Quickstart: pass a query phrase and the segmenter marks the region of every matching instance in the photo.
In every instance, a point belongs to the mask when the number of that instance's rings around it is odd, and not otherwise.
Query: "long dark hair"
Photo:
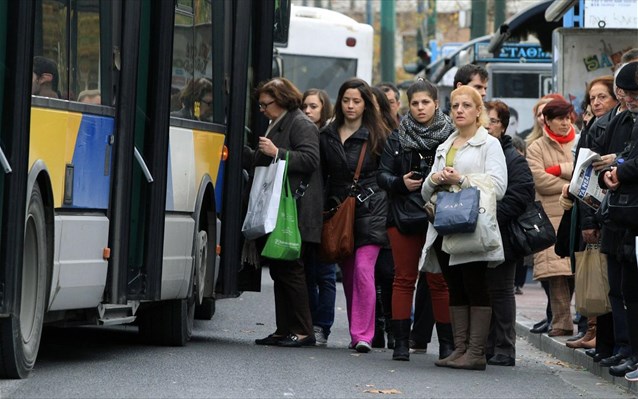
[[[341,85],[335,105],[335,123],[337,128],[343,126],[345,119],[342,107],[343,96],[348,89],[357,89],[360,93],[365,105],[364,111],[362,117],[362,124],[369,132],[370,151],[374,154],[380,155],[386,140],[389,134],[388,130],[384,128],[384,124],[374,105],[373,95],[369,85],[363,80],[356,78],[351,78]]]
[[[380,115],[385,125],[388,130],[393,130],[397,128],[398,124],[392,113],[389,102],[385,93],[383,90],[377,87],[370,87],[375,97],[377,104],[379,108]]]
[[[312,88],[305,91],[303,94],[301,107],[303,107],[306,98],[311,95],[316,95],[319,99],[321,103],[322,107],[319,120],[317,124],[320,129],[325,126],[327,121],[332,117],[332,106],[330,102],[330,98],[326,91],[324,90]]]

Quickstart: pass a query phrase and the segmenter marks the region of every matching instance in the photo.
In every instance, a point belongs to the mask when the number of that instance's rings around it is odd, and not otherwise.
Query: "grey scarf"
[[[434,150],[449,137],[455,129],[451,121],[447,115],[443,114],[441,110],[437,108],[430,124],[426,125],[420,123],[414,119],[410,113],[403,118],[398,129],[400,143],[403,149],[408,150],[414,150],[421,151]]]

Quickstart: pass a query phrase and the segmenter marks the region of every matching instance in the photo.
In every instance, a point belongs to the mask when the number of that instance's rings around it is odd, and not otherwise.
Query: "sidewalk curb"
[[[532,326],[532,322],[526,323],[517,319],[516,324],[516,332],[517,336],[524,338],[531,344],[540,350],[545,352],[560,360],[583,368],[591,373],[627,390],[631,393],[638,394],[638,383],[629,382],[623,377],[615,377],[609,374],[608,368],[601,367],[598,363],[594,363],[592,358],[586,355],[583,349],[574,349],[568,348],[565,344],[567,337],[550,337],[546,334],[534,334],[529,331]]]

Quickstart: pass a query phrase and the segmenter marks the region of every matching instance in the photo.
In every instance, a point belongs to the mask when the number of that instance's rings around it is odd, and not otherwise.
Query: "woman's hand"
[[[585,243],[590,244],[598,244],[600,239],[600,230],[596,229],[585,229],[583,230],[582,231],[582,236]]]
[[[417,180],[412,176],[413,172],[408,172],[407,174],[403,175],[403,180],[404,184],[409,191],[412,192],[417,190],[421,188],[423,182],[423,178],[420,178]]]
[[[462,179],[462,177],[454,168],[450,167],[446,167],[439,172],[435,173],[432,177],[432,181],[439,185],[448,185],[459,184]]]
[[[260,137],[259,139],[258,150],[264,154],[271,157],[275,157],[276,156],[278,152],[278,148],[274,145],[270,139],[266,137]]]

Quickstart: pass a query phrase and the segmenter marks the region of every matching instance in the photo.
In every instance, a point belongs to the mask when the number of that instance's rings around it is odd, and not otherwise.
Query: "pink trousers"
[[[343,285],[346,298],[348,319],[352,345],[356,345],[360,341],[371,342],[374,335],[375,319],[376,294],[374,274],[375,276],[375,265],[381,247],[377,245],[366,245],[356,249],[354,255],[344,261],[340,265],[343,276]]]

